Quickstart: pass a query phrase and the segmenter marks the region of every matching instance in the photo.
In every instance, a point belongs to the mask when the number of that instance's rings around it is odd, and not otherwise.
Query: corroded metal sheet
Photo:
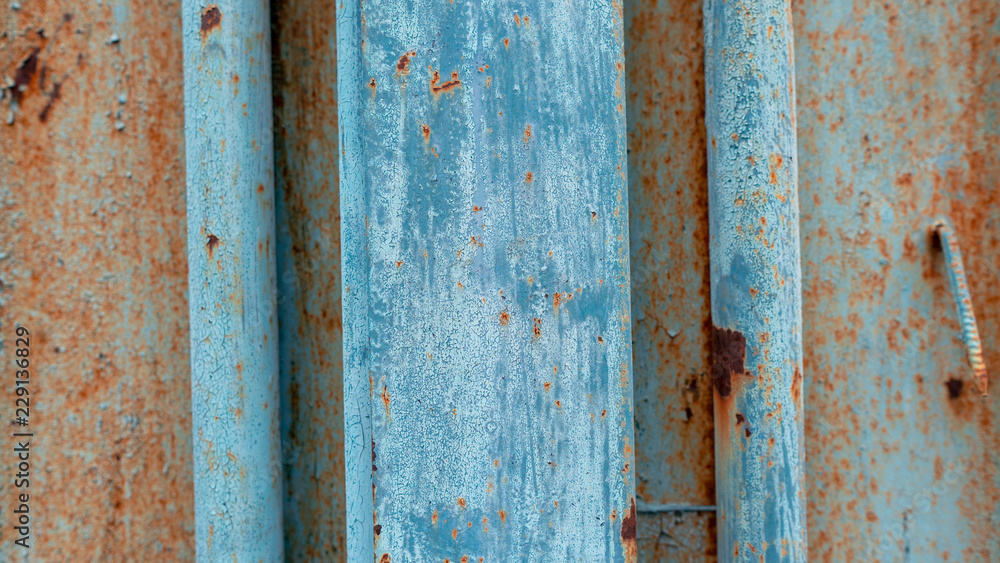
[[[945,260],[931,233],[938,215],[950,216],[961,244],[987,366],[1000,366],[1000,257],[997,250],[1000,231],[998,136],[1000,129],[1000,65],[996,57],[1000,43],[1000,4],[981,0],[895,3],[812,0],[796,4],[800,171],[802,203],[805,374],[807,378],[807,446],[811,559],[817,561],[995,561],[1000,549],[1000,442],[998,393],[982,398],[973,383]]]
[[[626,62],[628,85],[629,185],[634,362],[637,499],[641,499],[638,538],[641,561],[706,561],[715,556],[715,514],[711,511],[642,511],[667,505],[715,505],[712,387],[709,371],[710,325],[708,270],[708,213],[704,113],[702,10],[701,2],[680,1],[633,0],[625,2]]]
[[[191,472],[190,395],[187,324],[182,91],[180,3],[171,1],[23,2],[0,5],[0,72],[6,80],[0,107],[0,191],[0,363],[4,370],[2,413],[5,431],[13,414],[14,326],[23,325],[31,331],[31,451],[31,561],[180,561],[194,558],[194,498]],[[0,529],[0,560],[27,560],[24,550],[12,543],[12,445],[7,431],[0,460]]]
[[[274,186],[269,12],[266,3],[253,0],[221,0],[216,4],[185,0],[182,5],[183,25],[191,362],[194,462],[196,552],[199,560],[280,560],[283,556],[282,503],[282,463],[280,437],[276,288]]]
[[[737,3],[720,0],[708,0],[704,3],[706,118],[708,160],[711,292],[717,512],[720,560],[806,561],[803,419],[802,332],[794,72],[791,8],[787,0],[762,0]]]
[[[613,2],[397,2],[365,1],[352,39],[360,62],[350,74],[340,65],[341,108],[345,110],[345,89],[360,106],[363,144],[342,144],[347,160],[365,163],[359,168],[341,167],[345,256],[354,249],[348,237],[367,232],[368,272],[349,272],[361,266],[345,259],[345,309],[354,291],[366,291],[369,355],[364,376],[370,388],[371,448],[375,559],[380,561],[577,560],[636,560],[626,175],[625,102],[622,14]],[[345,364],[353,367],[352,323],[350,310],[345,315]],[[348,444],[364,444],[364,426],[347,421]],[[348,506],[354,487],[348,472]],[[345,29],[339,20],[342,58]],[[345,391],[362,383],[345,381]]]
[[[275,145],[279,332],[279,359],[282,400],[282,449],[285,473],[284,523],[286,559],[293,561],[339,561],[344,559],[344,458],[342,400],[342,345],[340,255],[340,226],[338,184],[337,99],[334,0],[284,0],[271,2]]]

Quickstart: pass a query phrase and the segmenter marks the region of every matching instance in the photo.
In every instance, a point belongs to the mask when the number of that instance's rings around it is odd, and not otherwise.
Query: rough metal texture
[[[728,560],[806,561],[802,378],[801,313],[794,74],[791,9],[786,0],[764,0],[741,3],[705,0],[706,116],[708,155],[711,292],[716,471],[720,559]]]
[[[286,557],[292,561],[339,561],[344,559],[344,459],[342,401],[342,350],[339,205],[337,167],[337,101],[336,97],[335,0],[284,0],[272,2],[272,54],[274,90],[278,290],[279,322],[279,359],[282,400],[282,449],[285,473],[284,527]]]
[[[352,40],[362,69],[340,67],[341,105],[347,88],[362,106],[363,152],[351,154],[353,146],[344,141],[346,160],[363,161],[363,168],[342,167],[345,257],[345,308],[353,292],[367,290],[369,355],[364,376],[371,387],[372,482],[375,499],[375,556],[378,561],[579,560],[635,560],[636,520],[633,496],[632,409],[622,14],[613,2],[418,2],[365,1]],[[368,272],[354,272],[348,232],[367,228]],[[344,317],[347,358],[359,350],[351,345],[351,311]],[[363,442],[367,436],[351,436],[354,418],[347,421],[348,443]],[[340,54],[345,58],[345,27],[340,26]],[[348,504],[351,509],[352,476],[348,470]],[[369,286],[351,286],[351,279],[368,280]],[[362,384],[345,380],[345,390]]]
[[[199,560],[280,560],[283,553],[282,518],[282,479],[278,385],[274,191],[269,16],[266,2],[234,0],[205,5],[198,0],[183,1],[183,24],[191,363],[196,519],[196,546]]]
[[[973,382],[982,395],[988,395],[988,374],[982,352],[982,345],[968,287],[968,282],[958,241],[953,228],[947,220],[938,218],[934,224],[935,233],[939,238],[938,242],[943,251],[948,270],[948,276],[956,304],[956,309],[960,322]]]
[[[634,361],[637,498],[649,504],[715,505],[712,387],[709,369],[711,334],[709,302],[708,192],[705,149],[702,15],[701,2],[680,1],[632,0],[624,2],[628,89],[629,180]],[[676,511],[643,512],[640,504],[638,538],[640,561],[704,561],[715,557],[715,512]]]
[[[19,324],[31,329],[30,429],[38,434],[31,444],[31,552],[14,545],[10,505],[13,498],[11,440],[6,432],[0,461],[0,527],[3,531],[0,560],[11,561],[185,560],[193,558],[193,497],[190,425],[184,220],[182,87],[179,3],[107,0],[101,3],[68,1],[22,2],[18,11],[5,2],[0,8],[0,73],[7,78],[0,106],[0,218],[0,361],[4,375],[2,414],[5,431],[12,412],[14,328]]]
[[[338,3],[336,18],[337,46],[339,164],[341,213],[341,264],[350,266],[342,269],[343,372],[345,475],[345,524],[347,560],[352,563],[373,561],[374,557],[373,486],[374,452],[371,423],[371,406],[372,388],[369,365],[369,275],[367,190],[365,176],[364,134],[362,116],[365,98],[362,85],[365,81],[362,63],[362,24],[359,2],[345,1]]]
[[[973,384],[945,259],[932,234],[934,218],[949,216],[961,244],[987,365],[1000,366],[1000,200],[1000,78],[1000,4],[985,0],[911,1],[880,3],[811,0],[796,4],[796,53],[799,102],[799,143],[802,204],[805,372],[807,376],[807,467],[810,560],[817,561],[995,561],[1000,549],[1000,407],[996,394],[982,398]]]

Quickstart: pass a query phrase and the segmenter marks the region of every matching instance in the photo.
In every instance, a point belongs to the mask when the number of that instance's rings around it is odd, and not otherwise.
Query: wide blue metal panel
[[[987,366],[1000,366],[1000,267],[1000,153],[1000,3],[962,0],[845,3],[833,0],[811,0],[796,4],[796,57],[798,74],[805,357],[810,560],[819,561],[996,561],[1000,550],[1000,437],[997,393],[984,397],[969,361],[944,248],[933,231],[939,216],[950,217],[967,267],[969,292],[979,326]]]
[[[704,3],[706,116],[708,153],[711,301],[713,329],[713,364],[717,510],[720,560],[806,561],[802,370],[802,331],[794,73],[791,10],[788,0],[762,0],[739,3],[708,0]]]
[[[352,560],[405,561],[451,560],[626,561],[636,559],[632,410],[622,14],[614,2],[432,2],[371,1],[339,12],[339,70],[343,161],[341,177],[344,234],[345,388],[347,411],[349,538]],[[374,500],[374,554],[353,551],[365,547],[363,491],[370,485]]]
[[[280,560],[283,555],[282,520],[282,477],[278,389],[273,153],[269,17],[266,2],[227,0],[207,5],[198,0],[186,0],[183,4],[183,24],[189,283],[191,346],[196,548],[199,560]]]

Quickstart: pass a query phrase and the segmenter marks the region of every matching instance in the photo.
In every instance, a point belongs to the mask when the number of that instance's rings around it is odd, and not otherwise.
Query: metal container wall
[[[961,244],[988,366],[1000,367],[1000,258],[998,254],[1000,161],[997,156],[1000,110],[1000,4],[978,0],[885,3],[813,0],[795,5],[804,301],[808,504],[810,559],[817,561],[996,561],[1000,550],[1000,438],[997,393],[981,398],[971,374],[944,257],[930,231],[938,214],[951,217]]]
[[[6,79],[0,109],[0,233],[0,363],[4,371],[2,414],[5,430],[0,458],[0,527],[3,531],[0,559],[10,561],[190,560],[194,558],[192,461],[184,188],[185,184],[180,3],[118,0],[23,2],[0,5],[0,70]],[[16,325],[30,329],[30,431],[37,433],[30,445],[31,550],[27,553],[12,542],[12,440],[14,332]]]
[[[348,378],[344,390],[369,387],[370,430],[375,556],[376,561],[579,560],[635,561],[636,553],[626,175],[625,100],[622,13],[612,2],[443,3],[366,1],[348,24],[339,20],[340,57],[358,57],[340,67],[341,126],[358,136],[343,143],[342,190],[345,257],[361,247],[359,233],[365,233],[369,263],[345,260],[345,341],[354,343],[352,330],[368,330],[366,369],[352,369],[361,349],[347,346]],[[367,323],[354,324],[350,301],[356,292],[368,293]],[[347,443],[366,445],[364,427],[350,418]],[[364,490],[365,474],[348,472],[347,492]],[[349,448],[349,459],[363,454]]]
[[[708,196],[704,119],[704,63],[701,2],[632,0],[625,2],[626,62],[628,85],[629,186],[635,397],[635,414],[639,556],[642,561],[707,561],[715,555],[715,493],[712,386],[709,369],[711,334],[708,275]]]

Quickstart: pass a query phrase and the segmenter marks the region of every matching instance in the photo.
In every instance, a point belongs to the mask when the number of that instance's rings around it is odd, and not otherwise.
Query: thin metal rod
[[[988,384],[988,374],[982,351],[982,345],[973,308],[961,253],[956,235],[949,221],[945,218],[939,218],[934,225],[934,229],[942,244],[941,244],[948,267],[949,279],[955,298],[957,311],[961,322],[963,341],[965,345],[975,384],[983,396],[987,396]]]
[[[711,304],[713,324],[713,364],[717,508],[720,561],[742,561],[751,556],[770,561],[807,561],[804,468],[801,287],[793,51],[791,9],[789,0],[704,1],[706,115],[708,149]]]
[[[713,505],[670,504],[651,504],[637,499],[636,504],[637,512],[642,513],[655,513],[678,512],[714,512],[718,509]]]
[[[283,559],[280,428],[277,341],[274,192],[269,12],[266,1],[224,0],[208,6],[198,0],[182,1],[184,71],[190,321],[192,378],[192,422],[194,458],[196,552],[199,561],[279,561]]]
[[[366,186],[366,160],[364,152],[364,129],[362,115],[364,101],[363,90],[367,82],[363,74],[361,41],[362,33],[360,0],[345,0],[338,3],[336,19],[337,42],[338,115],[340,147],[341,251],[343,326],[343,366],[346,537],[347,561],[369,563],[375,559],[374,542],[373,498],[375,493],[372,476],[375,466],[371,413],[369,296],[368,209]]]

